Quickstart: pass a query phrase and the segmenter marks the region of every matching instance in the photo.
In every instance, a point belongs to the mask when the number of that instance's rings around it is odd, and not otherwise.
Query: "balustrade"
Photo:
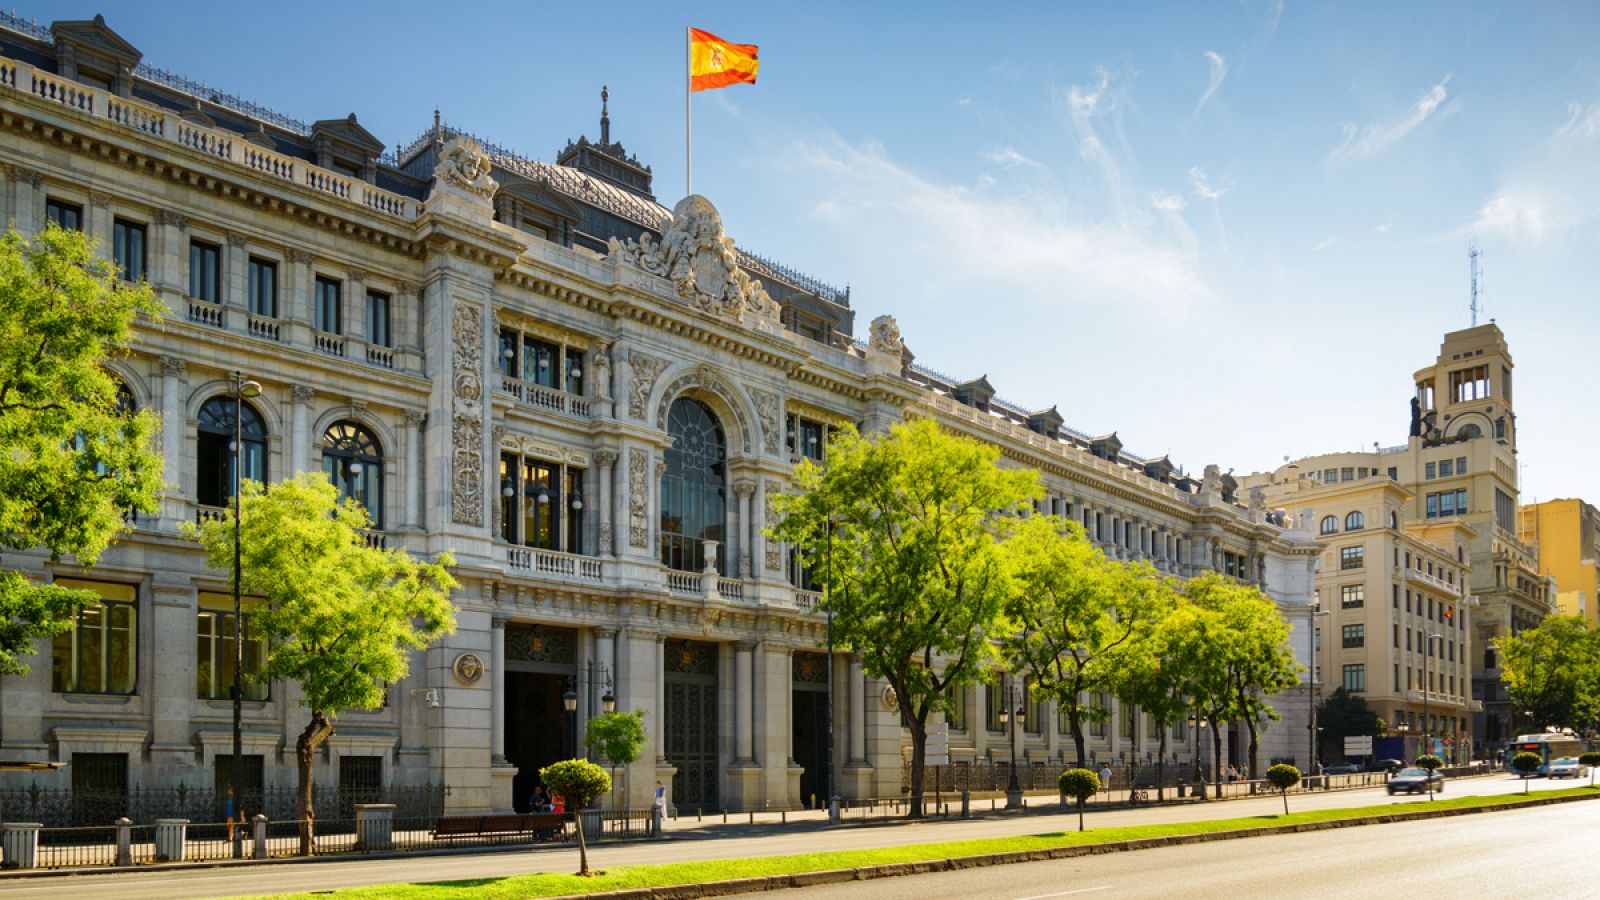
[[[596,558],[542,549],[508,546],[507,551],[507,563],[513,569],[545,575],[553,575],[598,582],[603,577],[603,562]]]
[[[501,389],[510,394],[523,404],[547,411],[560,412],[587,418],[591,410],[591,401],[585,397],[515,378],[503,376],[501,380]]]
[[[219,328],[223,327],[223,311],[220,305],[206,301],[190,300],[188,304],[188,321],[196,323]]]
[[[390,349],[373,345],[369,345],[366,349],[366,359],[367,363],[393,369],[394,361],[394,352]]]
[[[314,335],[315,349],[325,354],[342,358],[346,356],[346,340],[341,336],[329,333],[319,332]]]
[[[247,321],[247,331],[251,336],[274,341],[281,341],[281,322],[276,319],[254,315],[250,315]]]

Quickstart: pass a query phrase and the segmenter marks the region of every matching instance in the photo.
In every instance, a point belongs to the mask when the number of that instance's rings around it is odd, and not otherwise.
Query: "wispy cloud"
[[[1100,67],[1096,72],[1097,80],[1093,86],[1070,85],[1063,99],[1066,115],[1077,137],[1077,147],[1082,158],[1100,173],[1115,203],[1125,208],[1133,205],[1128,196],[1119,156],[1129,156],[1127,142],[1122,132],[1121,117],[1123,90],[1118,78],[1109,70]]]
[[[1207,49],[1204,54],[1209,63],[1209,78],[1207,86],[1197,102],[1191,117],[1196,117],[1213,97],[1227,76],[1228,68],[1227,62],[1220,54]]]
[[[1326,161],[1332,163],[1371,157],[1389,148],[1426,122],[1443,108],[1448,97],[1447,86],[1452,76],[1446,75],[1443,80],[1421,95],[1410,108],[1405,117],[1396,121],[1376,122],[1362,127],[1345,122],[1343,142],[1329,153]]]
[[[1010,145],[1004,147],[992,149],[980,154],[982,158],[998,165],[1010,167],[1019,166],[1040,167],[1041,163],[1022,154]]]
[[[1585,105],[1577,102],[1568,102],[1568,120],[1554,132],[1549,139],[1548,143],[1555,146],[1587,142],[1600,135],[1600,104]]]
[[[1284,10],[1284,4],[1283,0],[1272,0],[1269,6],[1268,16],[1265,34],[1269,37],[1274,34],[1281,21]]]
[[[930,298],[961,304],[963,295],[1004,293],[1008,302],[1052,311],[1112,295],[1159,316],[1180,315],[1208,292],[1194,265],[1193,234],[1182,221],[1182,199],[1162,194],[1149,199],[1165,228],[1069,213],[1026,193],[1012,196],[981,182],[978,188],[934,181],[891,159],[882,145],[852,145],[832,135],[796,141],[777,159],[789,182],[808,193],[812,213],[851,246],[859,230],[862,247],[890,228],[898,238],[885,252],[903,257]]]
[[[1311,252],[1320,252],[1329,248],[1338,242],[1337,236],[1330,236],[1317,243],[1311,248]]]
[[[958,106],[967,107],[972,106],[973,102],[972,98],[969,96],[959,96],[955,101]]]
[[[1192,167],[1189,171],[1190,181],[1195,193],[1200,197],[1211,200],[1217,200],[1233,189],[1232,183],[1212,184],[1204,169],[1197,167]]]
[[[1465,231],[1469,235],[1489,234],[1525,244],[1536,243],[1555,233],[1568,227],[1571,223],[1538,197],[1525,191],[1501,190],[1489,198],[1480,209],[1474,221]]]

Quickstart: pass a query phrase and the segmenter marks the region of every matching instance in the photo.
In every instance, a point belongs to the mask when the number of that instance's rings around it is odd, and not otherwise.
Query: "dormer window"
[[[977,379],[956,385],[953,390],[953,395],[958,402],[976,409],[987,412],[995,392],[985,376],[981,376]]]

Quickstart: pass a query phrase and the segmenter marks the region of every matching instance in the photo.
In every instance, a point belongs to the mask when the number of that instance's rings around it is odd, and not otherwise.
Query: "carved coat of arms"
[[[625,245],[613,238],[610,244],[611,253],[647,272],[669,279],[679,299],[702,311],[726,317],[762,331],[774,331],[778,323],[778,304],[771,300],[762,285],[739,268],[734,241],[724,234],[720,216],[709,200],[696,194],[679,201],[671,216],[662,221],[660,242],[647,233]]]

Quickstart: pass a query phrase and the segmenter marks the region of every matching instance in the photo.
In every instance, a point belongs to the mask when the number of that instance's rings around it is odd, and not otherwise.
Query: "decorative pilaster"
[[[600,449],[595,452],[594,459],[598,470],[599,510],[600,519],[598,529],[597,549],[601,555],[608,556],[617,555],[617,548],[613,546],[613,517],[612,498],[614,467],[618,457],[616,451],[609,449]]]
[[[734,689],[735,711],[735,754],[734,765],[754,766],[755,762],[753,748],[753,716],[754,708],[753,657],[755,641],[741,641],[735,644],[735,670]]]
[[[491,623],[491,633],[492,637],[490,670],[491,682],[491,765],[505,765],[505,693],[506,689],[505,668],[506,659],[505,648],[505,632],[506,620],[496,616]]]
[[[849,764],[858,765],[866,765],[866,703],[864,674],[859,656],[851,655],[849,659],[848,689],[849,701]]]
[[[426,414],[417,410],[408,410],[404,412],[403,443],[403,478],[402,519],[403,527],[408,529],[425,530],[425,525],[419,514],[420,474],[423,468],[421,430]]]
[[[665,682],[665,633],[656,633],[655,639],[654,676],[655,704],[656,713],[650,726],[652,743],[655,752],[656,768],[661,769],[668,765],[664,752]]]
[[[733,485],[738,506],[739,526],[736,532],[739,542],[737,553],[737,576],[743,578],[753,578],[751,548],[758,528],[752,514],[752,500],[757,484],[750,480],[738,480]]]
[[[306,471],[310,447],[309,424],[309,405],[315,396],[315,389],[302,385],[291,385],[290,390],[291,414],[290,452],[290,463],[291,473],[296,474]]]
[[[184,458],[184,438],[186,431],[186,418],[183,405],[185,386],[186,360],[171,356],[160,356],[161,376],[162,450],[169,467],[162,514],[168,528],[175,530],[186,517],[182,482],[177,473],[181,470],[181,462]]]

